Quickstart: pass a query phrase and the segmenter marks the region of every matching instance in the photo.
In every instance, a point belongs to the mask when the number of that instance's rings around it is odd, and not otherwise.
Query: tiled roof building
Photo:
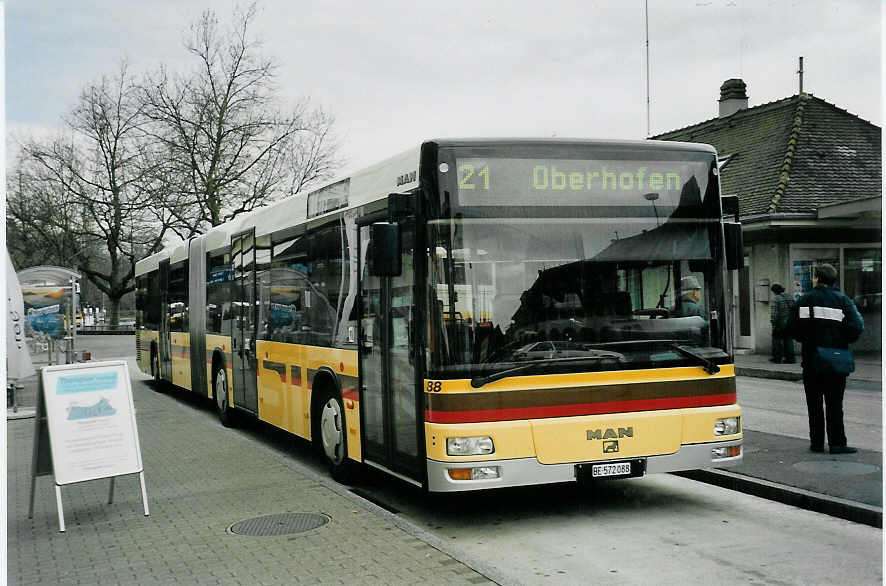
[[[771,283],[783,284],[788,291],[797,294],[811,287],[811,270],[816,263],[829,262],[838,267],[841,288],[855,300],[865,319],[866,331],[856,348],[880,351],[882,174],[881,128],[808,92],[749,108],[745,82],[731,78],[720,87],[719,117],[651,137],[655,139],[707,143],[718,149],[722,194],[738,195],[745,243],[745,267],[739,270],[735,345],[761,352],[771,348],[767,289]]]
[[[813,95],[805,93],[755,107],[740,109],[732,114],[652,137],[657,139],[707,143],[714,146],[725,163],[720,177],[723,194],[740,194],[742,219],[748,219],[765,214],[815,214],[820,206],[882,196],[881,128]]]

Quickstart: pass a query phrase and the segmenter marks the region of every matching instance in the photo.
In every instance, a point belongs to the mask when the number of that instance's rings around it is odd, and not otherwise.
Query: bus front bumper
[[[621,461],[614,459],[591,462],[581,462],[558,464],[542,464],[535,458],[521,458],[517,459],[462,462],[446,462],[427,459],[428,489],[433,492],[452,492],[577,481],[577,464],[603,464]],[[736,456],[721,458],[715,457],[713,449],[742,445],[742,439],[729,441],[682,445],[679,451],[670,454],[645,457],[645,473],[670,472],[714,467],[718,468],[738,466],[742,461],[743,451]],[[455,480],[449,469],[476,470],[475,479]],[[638,460],[633,457],[624,460]]]

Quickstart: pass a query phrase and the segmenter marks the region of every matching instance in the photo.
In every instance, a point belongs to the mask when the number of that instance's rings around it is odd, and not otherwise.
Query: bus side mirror
[[[375,223],[370,226],[370,236],[371,248],[369,262],[369,274],[373,276],[386,277],[393,277],[400,276],[402,272],[402,267],[400,250],[401,246],[400,240],[401,236],[399,224],[393,223]]]
[[[741,224],[735,223],[724,223],[725,248],[726,256],[726,264],[728,270],[737,270],[743,267],[744,260],[743,243]]]
[[[730,217],[736,222],[740,222],[740,208],[739,210],[740,203],[737,195],[725,195],[721,197],[722,213],[724,220]]]

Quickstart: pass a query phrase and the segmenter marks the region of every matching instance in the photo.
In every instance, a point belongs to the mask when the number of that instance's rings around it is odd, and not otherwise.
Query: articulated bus
[[[737,403],[729,306],[731,273],[743,260],[736,197],[721,197],[716,152],[708,145],[647,141],[455,139],[427,141],[416,148],[321,189],[256,210],[137,263],[137,346],[139,367],[157,380],[212,398],[224,426],[247,414],[315,443],[337,480],[347,481],[358,469],[369,465],[434,493],[607,478],[639,477],[649,473],[738,465],[742,458],[741,409]]]

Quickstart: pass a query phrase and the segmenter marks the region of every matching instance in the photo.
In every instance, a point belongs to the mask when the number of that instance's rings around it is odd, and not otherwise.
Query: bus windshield
[[[720,288],[709,242],[718,223],[682,222],[656,227],[655,219],[602,218],[592,219],[510,219],[499,218],[432,222],[429,228],[435,247],[429,269],[432,316],[431,371],[466,374],[499,367],[495,364],[562,358],[588,359],[582,370],[643,367],[692,361],[672,346],[678,344],[702,349],[705,355],[726,358],[724,342],[712,321],[723,315],[722,308],[713,305],[711,292]]]
[[[430,310],[428,356],[428,371],[439,377],[480,377],[515,369],[524,373],[589,371],[714,364],[727,361],[731,348],[724,328],[724,283],[718,189],[708,160],[641,161],[614,158],[595,160],[540,158],[505,159],[474,155],[452,160],[458,170],[448,183],[441,181],[441,214],[429,220],[428,306]]]

